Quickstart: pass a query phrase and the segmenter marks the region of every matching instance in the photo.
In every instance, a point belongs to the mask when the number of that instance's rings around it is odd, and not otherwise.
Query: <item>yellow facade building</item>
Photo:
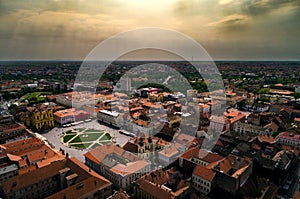
[[[26,121],[24,121],[26,125],[37,130],[47,129],[55,127],[54,126],[54,122],[53,111],[54,110],[50,109],[41,110],[36,109],[29,114],[28,113],[24,119]]]
[[[163,93],[155,94],[150,93],[148,96],[148,97],[151,102],[163,102],[164,98],[164,94]]]

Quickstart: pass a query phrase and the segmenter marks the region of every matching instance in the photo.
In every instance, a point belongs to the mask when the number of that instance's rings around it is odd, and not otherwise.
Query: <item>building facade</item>
[[[66,109],[58,111],[57,110],[54,114],[54,120],[61,125],[74,122],[77,121],[82,121],[88,119],[90,116],[88,112],[82,110],[78,110],[74,108],[69,108],[71,109]]]
[[[204,167],[200,165],[198,165],[194,170],[192,176],[192,186],[197,192],[205,195],[209,194],[216,184],[215,181],[215,177],[216,173],[210,169]]]
[[[300,148],[300,135],[297,135],[286,132],[283,132],[279,134],[276,138],[277,142],[283,145],[292,147],[293,148],[299,150]]]
[[[2,197],[7,198],[12,198],[16,199],[27,198],[35,199],[42,198],[87,198],[91,199],[102,198],[106,198],[112,194],[111,184],[108,180],[91,170],[75,158],[71,158],[56,162],[55,162],[47,166],[25,174],[16,176],[3,183],[2,190]]]
[[[133,181],[141,177],[146,173],[150,171],[150,162],[141,159],[136,155],[126,151],[119,147],[112,144],[108,144],[106,145],[100,146],[88,152],[88,153],[84,154],[85,158],[85,164],[89,167],[94,170],[108,179],[112,182],[119,188],[127,189],[127,188],[131,187]]]

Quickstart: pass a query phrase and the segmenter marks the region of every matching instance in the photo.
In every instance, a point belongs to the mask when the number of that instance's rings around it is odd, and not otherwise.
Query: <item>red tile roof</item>
[[[276,142],[275,138],[271,137],[273,136],[268,136],[263,135],[259,136],[258,135],[258,139],[260,142],[264,142],[271,143],[272,144]]]
[[[178,186],[176,191],[172,191],[163,185],[165,183],[170,182],[171,175],[174,173],[172,170],[163,171],[160,169],[156,170],[151,173],[144,176],[136,181],[136,183],[139,187],[139,189],[143,190],[143,191],[148,193],[155,198],[164,199],[173,199],[178,197],[189,188],[189,184],[184,182],[182,179]]]
[[[212,182],[214,178],[216,174],[216,173],[210,169],[204,167],[200,165],[196,166],[193,172],[193,175],[197,176],[205,180],[207,180],[211,182],[211,180]]]
[[[202,149],[200,149],[197,147],[187,150],[183,155],[182,153],[181,157],[185,159],[197,158],[201,160],[210,164],[221,160],[225,158],[221,156]]]
[[[300,135],[296,134],[292,134],[288,132],[283,132],[279,134],[276,138],[277,139],[281,138],[291,140],[300,142]]]
[[[55,162],[49,165],[39,169],[37,169],[31,172],[28,172],[24,174],[16,176],[10,179],[3,183],[3,190],[8,194],[15,191],[22,189],[31,185],[37,182],[43,181],[59,173],[59,171],[66,168],[70,168],[70,170],[78,175],[77,181],[75,182],[80,182],[87,186],[86,188],[94,190],[94,186],[90,182],[97,182],[98,187],[110,185],[112,184],[109,181],[95,172],[91,170],[85,165],[73,157],[69,159],[65,159],[61,161]],[[76,198],[80,196],[81,191],[77,191],[70,187],[70,188],[57,193],[54,198],[63,198],[62,196],[65,194],[72,195],[72,193],[74,197],[67,197],[70,198]],[[88,193],[87,189],[84,193]]]
[[[139,171],[141,169],[145,168],[145,166],[149,163],[146,161],[141,159],[136,155],[125,150],[113,144],[106,144],[108,145],[103,145],[96,148],[84,154],[85,157],[94,162],[97,164],[101,164],[105,159],[109,155],[115,155],[124,159],[127,159],[129,163],[125,164],[120,164],[122,163],[117,162],[111,167],[111,171],[115,172],[113,173],[118,173],[122,175],[125,175]]]

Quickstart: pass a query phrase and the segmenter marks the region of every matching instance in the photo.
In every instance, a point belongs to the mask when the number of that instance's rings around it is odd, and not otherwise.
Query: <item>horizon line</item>
[[[171,61],[177,61],[181,62],[185,61],[194,62],[208,61],[215,62],[213,61],[220,62],[224,61],[239,62],[239,61],[246,62],[255,62],[257,61],[270,62],[274,61],[279,62],[283,62],[287,61],[292,62],[296,62],[300,61],[300,59],[226,59],[206,60],[182,60],[168,59],[170,60],[164,59],[151,60],[147,59],[134,59],[130,60],[128,59],[124,59],[122,60],[113,60],[116,61],[130,61],[134,62],[139,61]],[[14,59],[16,60],[10,59],[0,59],[0,62],[20,62],[24,61],[33,62],[47,62],[45,61],[52,62],[57,62],[74,61],[79,62],[88,61],[86,62],[93,61],[112,61],[110,60],[94,60],[74,59]]]

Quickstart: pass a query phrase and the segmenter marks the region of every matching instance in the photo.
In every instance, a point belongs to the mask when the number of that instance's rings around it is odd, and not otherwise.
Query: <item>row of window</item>
[[[197,178],[193,176],[192,179],[194,182],[198,182],[204,185],[209,186],[209,182],[206,181],[201,179],[202,178]]]
[[[210,191],[209,187],[206,187],[202,185],[198,184],[194,184],[196,183],[193,184],[195,188],[196,188],[202,192],[207,193],[211,192]]]

